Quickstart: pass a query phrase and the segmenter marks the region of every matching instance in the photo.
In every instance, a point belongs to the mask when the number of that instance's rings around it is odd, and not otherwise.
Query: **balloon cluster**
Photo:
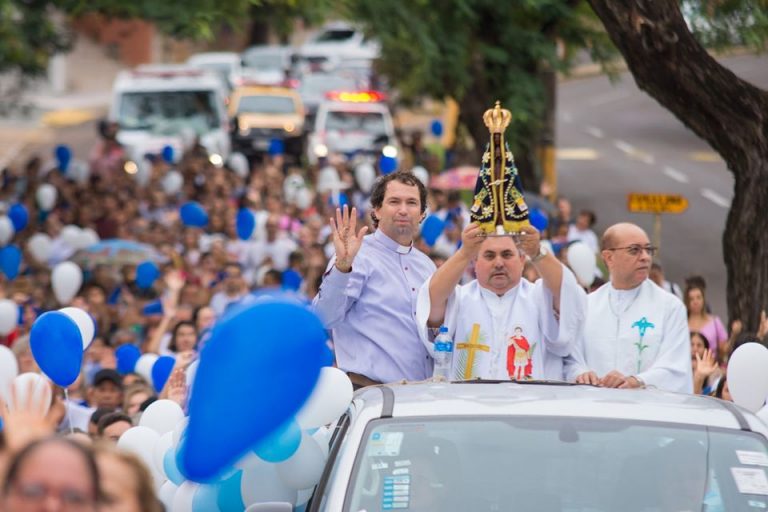
[[[117,348],[115,354],[118,372],[122,374],[132,373],[134,372],[142,376],[147,382],[151,383],[155,390],[160,393],[164,388],[176,363],[175,357],[168,355],[159,356],[153,353],[149,353],[141,354],[139,348],[134,345],[126,344]]]
[[[161,500],[169,511],[252,511],[259,503],[282,502],[302,511],[320,477],[327,458],[330,429],[325,428],[345,411],[352,399],[352,384],[344,372],[326,365],[329,361],[322,323],[310,310],[297,304],[271,299],[243,307],[227,315],[217,323],[210,339],[202,350],[192,381],[187,418],[179,405],[167,400],[155,401],[142,415],[139,425],[125,432],[117,445],[137,453],[152,470]],[[141,374],[141,355],[125,346],[118,349],[118,368],[123,371],[130,367],[129,361],[133,360],[136,370]]]
[[[41,315],[33,324],[30,333],[30,347],[34,358],[43,373],[52,381],[59,386],[66,387],[75,382],[80,374],[84,352],[94,339],[96,328],[93,318],[85,311],[79,308],[67,307],[56,311],[50,311]]]

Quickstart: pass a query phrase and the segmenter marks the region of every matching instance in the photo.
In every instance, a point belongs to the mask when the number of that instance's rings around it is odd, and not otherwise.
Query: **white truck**
[[[187,66],[173,65],[139,66],[135,70],[123,71],[117,76],[113,88],[113,99],[109,115],[110,120],[117,122],[119,126],[117,138],[132,158],[141,158],[148,154],[159,155],[165,146],[171,146],[177,158],[197,139],[211,155],[218,154],[223,161],[230,155],[230,128],[226,110],[226,92],[219,78],[212,72]]]

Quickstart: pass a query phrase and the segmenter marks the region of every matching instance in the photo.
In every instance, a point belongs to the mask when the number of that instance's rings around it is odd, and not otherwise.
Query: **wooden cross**
[[[472,327],[470,338],[467,342],[460,343],[456,345],[457,348],[467,350],[467,358],[464,375],[465,380],[469,380],[472,379],[472,370],[474,363],[475,353],[478,349],[486,352],[490,352],[490,347],[479,343],[480,325],[475,322]]]

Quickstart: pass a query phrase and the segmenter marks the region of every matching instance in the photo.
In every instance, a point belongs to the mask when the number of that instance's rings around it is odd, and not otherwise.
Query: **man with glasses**
[[[639,226],[629,223],[620,223],[607,228],[601,240],[601,255],[610,273],[610,281],[588,296],[588,307],[584,335],[566,361],[566,377],[579,383],[615,388],[635,388],[649,386],[667,390],[692,393],[692,385],[690,344],[685,306],[678,298],[655,285],[649,278],[653,255],[658,250],[650,244],[647,234]]]

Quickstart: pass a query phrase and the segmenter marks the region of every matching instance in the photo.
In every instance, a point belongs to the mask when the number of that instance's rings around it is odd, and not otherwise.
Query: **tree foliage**
[[[506,3],[488,0],[392,0],[384,2],[349,0],[349,16],[363,23],[369,33],[380,41],[382,49],[381,69],[404,100],[424,97],[457,99],[460,106],[460,119],[480,149],[489,138],[481,114],[498,99],[514,114],[508,137],[517,156],[535,144],[545,104],[540,72],[549,69],[566,73],[579,51],[588,50],[597,61],[606,61],[615,52],[600,25],[586,4],[578,1],[556,0],[530,0]]]

